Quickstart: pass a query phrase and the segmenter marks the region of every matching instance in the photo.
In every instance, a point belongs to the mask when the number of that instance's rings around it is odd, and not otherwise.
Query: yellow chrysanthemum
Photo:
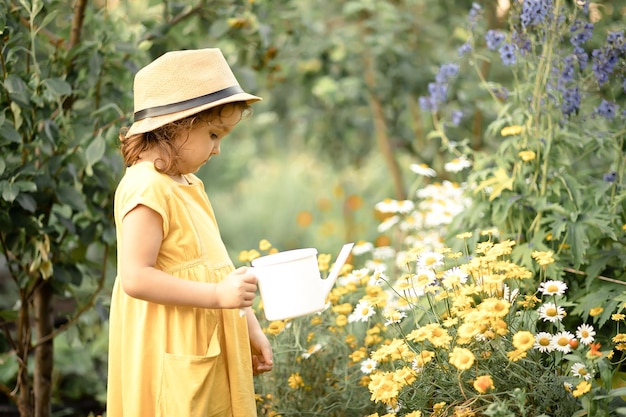
[[[515,362],[527,356],[527,351],[522,351],[517,349],[507,353],[507,356],[510,361]]]
[[[527,331],[518,331],[513,337],[512,342],[514,347],[518,350],[522,351],[526,351],[532,348],[535,342],[535,337],[531,332]]]
[[[389,372],[382,372],[378,373],[374,373],[370,376],[371,380],[367,387],[371,393],[370,399],[376,403],[381,402],[390,406],[395,406],[397,402],[397,397],[399,393],[398,381],[395,381],[393,373]]]
[[[507,126],[501,129],[501,136],[505,137],[508,136],[512,136],[521,134],[523,131],[523,126],[517,125],[513,125],[511,126]]]
[[[522,160],[522,161],[527,162],[534,160],[536,157],[536,153],[533,151],[528,150],[524,150],[519,152],[518,155]]]
[[[415,357],[414,362],[414,366],[417,368],[421,368],[426,364],[430,362],[435,355],[435,353],[431,351],[425,350],[423,350]]]
[[[298,372],[294,373],[292,373],[288,379],[288,384],[290,388],[294,389],[294,390],[304,386],[304,383],[302,378]]]
[[[272,246],[270,242],[266,239],[262,239],[259,243],[259,248],[261,251],[265,251],[269,250]]]
[[[532,258],[541,266],[546,266],[555,262],[554,258],[553,257],[553,251],[533,251],[531,254]]]
[[[490,390],[494,389],[494,386],[493,381],[490,375],[481,375],[483,376],[478,376],[473,383],[473,386],[476,391],[482,394],[483,394]]]
[[[465,348],[455,347],[450,354],[449,358],[449,362],[458,369],[462,371],[466,370],[471,368],[475,360],[475,356],[470,350]]]
[[[589,310],[589,316],[594,317],[599,316],[604,310],[604,308],[602,307],[595,307]]]
[[[276,335],[280,333],[285,327],[285,322],[281,320],[277,320],[279,321],[273,321],[271,322],[265,332],[272,335]]]
[[[575,397],[579,397],[590,391],[591,387],[591,383],[583,380],[577,385],[575,390],[571,394]]]

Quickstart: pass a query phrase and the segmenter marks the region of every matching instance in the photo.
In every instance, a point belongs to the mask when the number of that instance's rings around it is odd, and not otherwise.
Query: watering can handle
[[[338,277],[341,270],[348,258],[355,243],[346,243],[342,248],[328,276],[324,281],[325,289],[325,294],[329,293]]]

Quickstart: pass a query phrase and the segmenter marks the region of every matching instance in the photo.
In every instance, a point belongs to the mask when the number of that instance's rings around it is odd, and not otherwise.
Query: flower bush
[[[257,379],[260,415],[416,416],[614,416],[626,414],[626,379],[621,369],[626,342],[623,326],[626,230],[624,176],[626,42],[622,26],[602,21],[603,6],[583,1],[526,0],[509,4],[498,27],[484,28],[482,7],[475,2],[470,10],[468,28],[460,32],[459,61],[442,65],[419,104],[432,115],[433,131],[428,137],[439,140],[449,158],[439,183],[435,169],[418,163],[410,167],[417,176],[408,201],[385,200],[376,205],[382,238],[355,244],[351,261],[329,296],[327,308],[317,315],[263,324],[275,347],[276,371]],[[473,148],[467,135],[479,112],[488,121],[483,149]],[[320,269],[326,271],[332,255],[324,254],[319,257]],[[248,261],[261,254],[257,250],[242,253],[241,261]],[[275,250],[266,242],[260,252]]]

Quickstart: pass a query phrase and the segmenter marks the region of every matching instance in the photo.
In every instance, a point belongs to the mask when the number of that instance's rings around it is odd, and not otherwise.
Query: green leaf
[[[36,201],[31,195],[22,193],[17,196],[16,200],[20,206],[29,212],[34,213],[37,207],[37,205]]]
[[[43,80],[43,84],[50,98],[56,101],[63,97],[68,96],[72,93],[71,85],[61,78],[57,77]]]
[[[60,203],[67,205],[76,211],[83,211],[87,209],[84,200],[84,196],[75,188],[69,185],[60,185],[57,190],[57,197]]]
[[[2,181],[0,184],[0,188],[2,195],[3,200],[9,202],[13,202],[16,198],[19,193],[19,188],[13,183],[6,181]]]
[[[98,134],[94,140],[88,145],[85,151],[85,154],[87,161],[88,166],[92,166],[96,163],[100,161],[105,152],[106,148],[106,143],[102,134]]]
[[[23,106],[28,106],[30,102],[28,91],[28,87],[21,78],[13,74],[7,76],[4,82],[4,86],[10,96],[12,100],[17,102]]]
[[[10,122],[6,122],[0,126],[0,144],[15,143],[21,143],[21,136],[13,126]]]

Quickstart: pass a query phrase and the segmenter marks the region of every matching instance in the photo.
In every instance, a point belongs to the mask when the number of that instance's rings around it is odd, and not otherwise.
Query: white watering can
[[[266,318],[271,321],[297,317],[324,310],[326,299],[350,253],[354,243],[348,243],[343,246],[327,278],[322,280],[318,265],[316,248],[296,249],[277,253],[257,258],[252,261],[252,273],[256,276]]]

